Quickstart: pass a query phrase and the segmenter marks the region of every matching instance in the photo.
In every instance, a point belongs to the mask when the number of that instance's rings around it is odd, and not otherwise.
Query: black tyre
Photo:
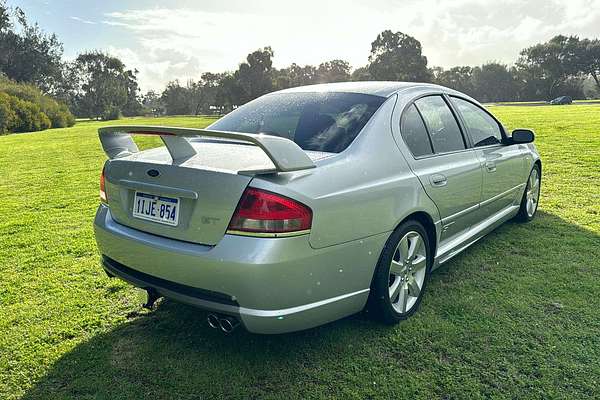
[[[541,183],[541,173],[539,165],[535,164],[530,173],[527,182],[526,188],[522,198],[519,211],[515,218],[518,222],[529,222],[534,218],[538,207]]]
[[[431,270],[433,258],[431,251],[427,232],[420,222],[409,220],[400,225],[392,234],[384,247],[376,268],[372,283],[368,307],[369,313],[382,322],[390,324],[396,323],[409,317],[416,312],[422,299]]]

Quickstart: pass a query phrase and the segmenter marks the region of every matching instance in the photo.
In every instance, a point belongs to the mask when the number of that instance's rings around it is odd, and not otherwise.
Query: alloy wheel
[[[527,215],[531,218],[535,214],[537,207],[539,198],[540,190],[540,180],[538,171],[535,167],[531,173],[529,179],[527,187],[526,198],[526,207]]]
[[[410,231],[403,236],[396,247],[391,261],[389,275],[389,297],[392,305],[396,312],[403,314],[408,312],[416,304],[422,290],[425,279],[427,267],[427,254],[424,239],[418,232]]]

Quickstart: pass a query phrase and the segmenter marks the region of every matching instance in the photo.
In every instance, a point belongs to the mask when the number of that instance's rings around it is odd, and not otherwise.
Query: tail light
[[[312,218],[312,212],[310,208],[303,204],[287,197],[263,190],[254,188],[247,188],[243,194],[241,199],[228,227],[228,233],[240,233],[259,236],[287,236],[305,233],[311,228]]]
[[[107,199],[105,185],[105,168],[103,167],[100,178],[100,190],[99,194],[100,196],[100,200],[105,203],[107,202]]]

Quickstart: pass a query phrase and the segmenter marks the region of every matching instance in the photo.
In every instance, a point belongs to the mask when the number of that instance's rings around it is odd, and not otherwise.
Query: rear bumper
[[[238,316],[249,331],[257,333],[280,333],[304,329],[323,324],[360,311],[365,305],[374,268],[387,236],[383,234],[360,240],[320,249],[311,249],[307,235],[287,238],[258,238],[227,235],[215,246],[207,246],[170,239],[146,233],[120,225],[112,219],[108,207],[101,205],[96,215],[94,226],[98,246],[103,258],[103,267],[110,273],[138,287],[152,287],[164,296],[208,310]]]

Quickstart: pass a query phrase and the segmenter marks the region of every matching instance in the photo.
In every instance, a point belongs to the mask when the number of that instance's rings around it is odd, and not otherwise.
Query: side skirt
[[[473,226],[463,234],[455,238],[449,242],[439,247],[434,262],[433,270],[437,268],[441,265],[467,248],[503,223],[516,215],[519,209],[519,205],[512,205]]]

